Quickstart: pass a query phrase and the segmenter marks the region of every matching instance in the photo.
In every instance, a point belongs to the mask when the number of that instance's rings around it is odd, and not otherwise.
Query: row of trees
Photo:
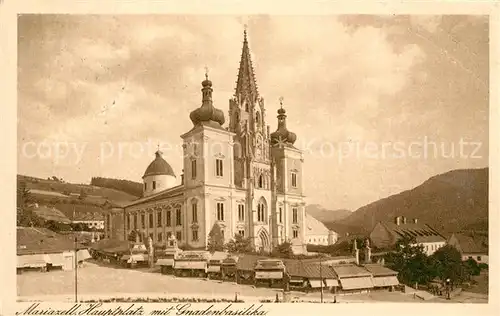
[[[386,254],[385,259],[387,266],[392,269],[399,272],[399,280],[406,285],[427,284],[432,280],[436,278],[442,281],[449,279],[452,284],[457,285],[470,280],[472,275],[479,275],[481,268],[473,259],[467,261],[463,261],[460,253],[454,246],[447,245],[439,249],[429,257],[425,252],[423,246],[416,246],[415,240],[411,238],[403,238],[397,244],[396,251]]]
[[[114,179],[110,178],[96,177],[92,177],[90,184],[94,186],[118,190],[129,194],[137,197],[142,196],[143,192],[143,185],[140,183],[128,180]]]
[[[254,248],[251,238],[248,237],[246,238],[238,234],[235,235],[233,239],[232,239],[226,243],[224,241],[224,237],[221,229],[219,225],[215,224],[210,232],[208,241],[207,250],[211,252],[220,251],[227,251],[232,253],[263,254]],[[294,255],[292,248],[292,244],[289,242],[284,242],[278,246],[273,248],[272,252],[267,254],[273,257],[286,258],[294,258],[298,257]]]

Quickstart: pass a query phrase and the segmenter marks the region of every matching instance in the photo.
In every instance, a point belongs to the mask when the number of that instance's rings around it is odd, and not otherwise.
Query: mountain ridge
[[[337,221],[332,220],[324,224],[330,227],[334,226],[355,227],[364,232],[369,232],[379,221],[392,221],[395,216],[404,216],[408,218],[416,218],[433,226],[440,231],[449,232],[461,231],[470,227],[476,227],[476,229],[487,230],[488,214],[488,168],[480,168],[476,169],[461,169],[453,170],[431,177],[418,186],[370,203],[356,210],[349,216]]]

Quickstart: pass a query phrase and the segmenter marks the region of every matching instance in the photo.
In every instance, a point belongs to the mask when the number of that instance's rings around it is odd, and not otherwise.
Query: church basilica
[[[212,100],[212,84],[207,75],[202,84],[202,105],[190,113],[193,128],[182,135],[183,145],[183,172],[179,186],[173,168],[163,159],[160,149],[143,175],[143,197],[124,205],[110,205],[106,216],[105,231],[108,238],[125,240],[135,233],[141,241],[150,236],[154,244],[163,244],[168,238],[175,237],[180,245],[202,248],[207,246],[209,235],[215,224],[219,226],[226,243],[237,234],[250,238],[257,250],[269,251],[275,246],[285,241],[291,241],[295,252],[305,252],[306,218],[302,181],[303,153],[294,146],[297,135],[287,129],[286,112],[282,105],[277,112],[277,130],[271,133],[266,121],[264,99],[259,95],[251,59],[247,35],[245,30],[235,94],[229,101],[229,121],[227,127],[223,127],[226,121],[224,111],[216,108]]]

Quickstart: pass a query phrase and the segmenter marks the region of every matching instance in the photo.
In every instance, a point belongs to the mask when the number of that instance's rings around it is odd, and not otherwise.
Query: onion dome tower
[[[270,135],[271,139],[271,145],[273,146],[277,145],[284,146],[293,146],[297,138],[296,134],[287,130],[286,123],[286,112],[283,106],[283,98],[280,98],[280,108],[277,112],[278,114],[277,119],[278,117],[278,126],[277,130]]]
[[[195,110],[190,113],[190,118],[195,128],[196,127],[201,125],[221,129],[225,121],[223,110],[217,109],[213,106],[212,93],[213,91],[212,86],[212,82],[208,78],[208,73],[205,74],[206,79],[202,83],[202,106]]]
[[[144,185],[143,190],[143,195],[146,196],[171,188],[175,185],[176,177],[174,172],[172,168],[168,162],[162,157],[162,152],[158,149],[155,155],[155,159],[150,163],[145,172],[143,176],[143,181]]]

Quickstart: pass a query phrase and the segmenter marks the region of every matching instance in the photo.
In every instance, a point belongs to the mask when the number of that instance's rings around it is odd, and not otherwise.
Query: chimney
[[[414,224],[417,224],[418,223],[418,219],[416,218],[413,219]]]
[[[407,221],[406,217],[402,216],[402,223],[405,224],[407,223]]]
[[[395,224],[399,226],[400,224],[400,218],[398,215],[396,218],[395,216],[394,222],[395,220]]]

